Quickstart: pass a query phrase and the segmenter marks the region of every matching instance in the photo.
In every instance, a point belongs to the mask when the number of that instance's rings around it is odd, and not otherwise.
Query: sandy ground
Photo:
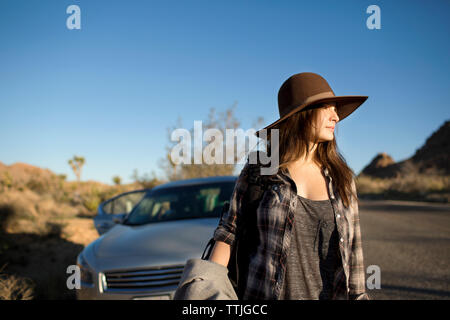
[[[72,218],[63,220],[68,224],[64,229],[66,236],[66,240],[74,243],[83,245],[84,247],[99,237],[99,236],[95,228],[93,223],[93,219],[85,218]]]

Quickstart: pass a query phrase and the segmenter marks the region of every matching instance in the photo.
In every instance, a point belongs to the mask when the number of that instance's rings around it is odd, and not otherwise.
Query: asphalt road
[[[450,299],[450,204],[439,204],[419,202],[395,201],[379,201],[359,200],[359,206],[364,258],[364,262],[366,269],[371,265],[377,265],[380,269],[381,289],[371,289],[367,291],[372,299]],[[366,273],[366,279],[370,277],[373,272]]]

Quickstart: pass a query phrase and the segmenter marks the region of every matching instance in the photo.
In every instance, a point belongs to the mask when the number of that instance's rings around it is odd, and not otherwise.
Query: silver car
[[[230,200],[237,178],[236,176],[220,176],[171,182],[146,191],[141,199],[129,214],[123,215],[123,219],[116,217],[113,227],[87,246],[77,257],[77,263],[81,272],[81,287],[77,292],[77,299],[172,299],[174,292],[181,277],[184,265],[188,259],[199,258],[217,226],[224,202]]]

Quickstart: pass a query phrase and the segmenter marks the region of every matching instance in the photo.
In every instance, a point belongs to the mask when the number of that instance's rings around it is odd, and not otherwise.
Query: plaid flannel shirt
[[[251,256],[246,288],[243,299],[279,300],[286,267],[286,260],[290,244],[294,217],[299,200],[297,196],[296,186],[287,170],[279,170],[277,174],[282,183],[272,185],[269,189],[265,191],[257,210],[257,227],[259,231],[259,245],[255,253]],[[333,287],[333,299],[340,300],[358,300],[369,299],[365,289],[365,275],[357,198],[352,198],[349,208],[345,208],[339,195],[335,192],[332,181],[327,168],[322,171],[327,179],[328,192],[335,215],[337,230],[339,234],[339,250],[342,263],[336,272]],[[233,246],[235,240],[236,222],[237,215],[243,214],[240,209],[244,194],[248,186],[247,180],[248,174],[248,160],[238,178],[230,202],[230,208],[222,217],[214,233],[214,239]],[[352,181],[352,188],[356,195],[355,180]]]

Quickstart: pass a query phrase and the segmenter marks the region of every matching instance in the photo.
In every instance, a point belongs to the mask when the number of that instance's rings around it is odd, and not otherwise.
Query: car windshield
[[[224,202],[230,200],[234,188],[235,182],[227,182],[203,184],[188,186],[173,187],[150,191],[136,206],[123,223],[127,225],[139,225],[156,222],[185,219],[213,217],[220,217]]]

